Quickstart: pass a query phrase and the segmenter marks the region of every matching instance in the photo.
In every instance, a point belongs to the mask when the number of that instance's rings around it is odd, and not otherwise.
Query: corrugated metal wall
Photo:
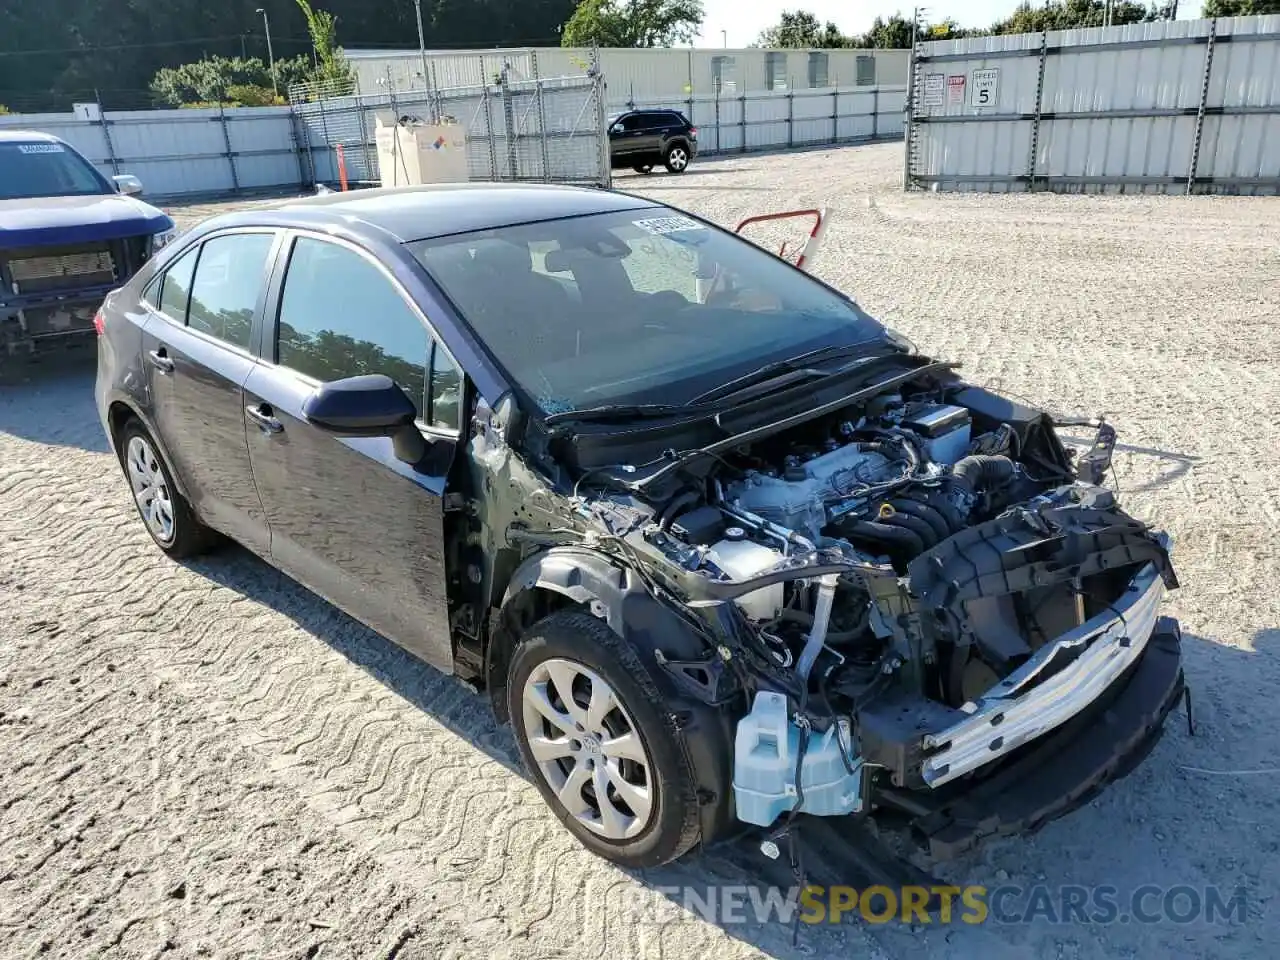
[[[699,153],[714,154],[872,140],[902,138],[907,87],[873,87],[838,90],[755,93],[738,96],[679,96],[612,105],[615,111],[631,108],[667,108],[682,111],[698,129]]]
[[[905,50],[869,50],[659,49],[629,49],[603,48],[599,50],[600,66],[607,80],[610,100],[649,100],[673,97],[710,95],[716,91],[717,61],[721,64],[722,91],[737,95],[772,90],[766,61],[769,54],[784,55],[788,90],[811,89],[809,59],[811,52],[825,59],[826,82],[817,88],[907,84],[909,52]],[[428,79],[434,87],[471,86],[489,82],[509,63],[512,79],[581,75],[591,66],[591,49],[558,47],[460,51],[428,51],[425,56]],[[370,94],[384,91],[390,83],[400,90],[423,86],[423,57],[417,50],[385,51],[349,50],[345,52],[356,72],[359,93]]]
[[[147,197],[161,198],[221,194],[300,184],[302,177],[291,131],[293,117],[288,107],[106,112],[100,121],[84,121],[71,114],[16,115],[0,117],[0,129],[31,129],[49,133],[66,140],[106,175],[129,173],[141,178]]]
[[[907,153],[907,186],[952,190],[1008,191],[1015,190],[1280,193],[1280,16],[1144,23],[1122,26],[919,44],[913,66],[913,94]]]

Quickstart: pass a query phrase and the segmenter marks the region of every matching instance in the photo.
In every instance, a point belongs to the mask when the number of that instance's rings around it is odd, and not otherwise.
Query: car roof
[[[261,206],[251,211],[228,214],[206,222],[206,226],[272,226],[319,227],[343,225],[359,234],[362,227],[372,227],[394,236],[401,243],[526,223],[608,212],[662,207],[656,202],[604,190],[563,185],[474,182],[367,189],[296,198]]]
[[[4,129],[0,131],[0,142],[20,142],[29,143],[33,142],[50,143],[65,143],[60,138],[41,131]]]

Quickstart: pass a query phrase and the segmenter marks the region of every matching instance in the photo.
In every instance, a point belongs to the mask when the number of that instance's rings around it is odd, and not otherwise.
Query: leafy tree
[[[1102,26],[1106,19],[1106,3],[1102,0],[1048,0],[1043,6],[1033,6],[1027,2],[1022,3],[1010,17],[993,25],[990,31],[994,34],[1012,34]],[[1159,19],[1159,10],[1155,7],[1148,8],[1131,0],[1117,0],[1111,7],[1111,25],[1121,25]]]
[[[562,31],[562,45],[568,47],[597,45],[607,47],[657,47],[689,42],[696,36],[704,16],[702,0],[582,0]]]
[[[337,46],[336,33],[337,18],[330,12],[313,8],[308,0],[296,0],[306,20],[317,63],[317,68],[312,79],[329,87],[331,92],[349,93],[354,87],[354,77],[341,48]]]
[[[851,46],[861,48],[894,49],[911,48],[913,26],[911,21],[906,19],[898,12],[887,19],[877,16],[873,21],[871,29],[863,36],[851,38]]]
[[[1206,18],[1280,14],[1280,0],[1204,0],[1201,15]]]
[[[761,32],[757,46],[776,48],[835,48],[845,46],[847,41],[834,23],[820,24],[816,16],[806,11],[782,11],[779,24]]]
[[[159,103],[174,106],[197,103],[246,102],[232,91],[262,88],[271,95],[272,79],[268,65],[258,58],[228,58],[216,56],[174,68],[162,68],[151,81],[150,88]],[[276,77],[280,87],[286,90],[289,84],[300,82],[310,77],[314,68],[310,59],[300,55],[292,59],[276,61]]]
[[[93,96],[96,88],[108,102],[114,93],[133,93],[132,103],[160,70],[216,57],[268,59],[262,19],[255,11],[259,6],[268,12],[276,58],[287,60],[303,53],[310,64],[313,46],[306,16],[295,0],[163,0],[3,0],[0,16],[0,100],[27,102],[37,97],[48,101],[51,109],[68,109],[71,101]],[[558,45],[561,29],[576,8],[575,0],[421,0],[427,45],[442,48]],[[351,46],[416,47],[417,35],[413,0],[310,0],[311,6],[333,15],[342,40]]]

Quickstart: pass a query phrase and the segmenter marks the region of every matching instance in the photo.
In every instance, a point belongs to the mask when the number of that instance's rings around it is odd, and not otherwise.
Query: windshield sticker
[[[704,225],[690,218],[681,216],[672,216],[632,221],[634,224],[649,233],[655,235],[663,235],[677,232],[707,229]]]
[[[43,154],[62,153],[66,151],[62,145],[53,143],[42,143],[40,144],[18,144],[18,151],[24,154]]]

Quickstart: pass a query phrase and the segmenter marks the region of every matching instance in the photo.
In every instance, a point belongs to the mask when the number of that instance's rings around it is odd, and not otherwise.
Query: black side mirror
[[[321,384],[303,404],[302,412],[310,423],[341,436],[360,437],[389,436],[414,423],[417,413],[412,400],[392,379],[384,375],[373,374],[346,378]]]
[[[391,378],[378,373],[341,379],[322,384],[303,402],[302,411],[309,423],[340,436],[353,437],[391,436],[397,458],[411,464],[418,464],[427,453],[427,443],[415,424],[417,411],[411,399]]]

